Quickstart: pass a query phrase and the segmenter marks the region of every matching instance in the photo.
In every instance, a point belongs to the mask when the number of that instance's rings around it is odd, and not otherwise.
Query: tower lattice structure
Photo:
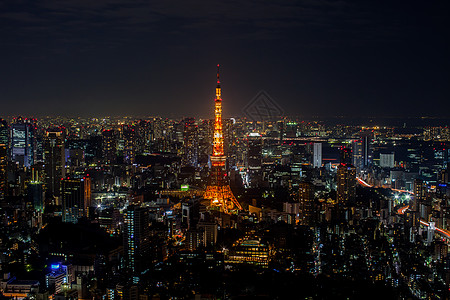
[[[218,64],[215,104],[215,116],[213,142],[213,152],[211,158],[211,170],[209,179],[209,183],[206,189],[204,196],[205,199],[210,200],[210,209],[216,209],[228,214],[235,213],[242,208],[230,189],[229,180],[226,167],[226,157],[224,153],[223,125],[222,120],[222,105],[221,90],[219,76],[219,66]]]

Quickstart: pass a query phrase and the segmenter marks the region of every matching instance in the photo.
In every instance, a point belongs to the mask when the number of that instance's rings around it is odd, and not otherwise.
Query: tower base
[[[229,185],[220,186],[216,186],[212,185],[207,187],[204,195],[204,199],[210,200],[210,208],[216,210],[229,214],[238,212],[238,210],[242,210],[241,206],[234,196],[231,190]]]

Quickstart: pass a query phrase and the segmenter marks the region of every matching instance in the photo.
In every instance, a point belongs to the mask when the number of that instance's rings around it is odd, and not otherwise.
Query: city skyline
[[[346,298],[407,299],[450,298],[450,272],[450,127],[440,119],[432,119],[438,126],[405,124],[396,119],[397,125],[383,126],[324,121],[298,120],[261,113],[260,108],[276,113],[282,110],[266,93],[262,93],[245,108],[250,116],[273,117],[266,122],[222,118],[222,86],[217,72],[214,120],[151,118],[56,118],[0,120],[0,277],[0,298],[33,299],[105,299],[110,300],[177,299],[234,299],[251,297],[273,299],[311,298],[324,299]]]
[[[224,116],[243,116],[245,107],[261,90],[265,90],[287,115],[307,116],[391,116],[396,117],[429,116],[448,117],[449,44],[446,38],[449,32],[448,3],[434,1],[426,4],[412,3],[404,4],[356,3],[337,1],[259,2],[255,1],[223,3],[216,1],[174,5],[163,2],[150,5],[140,1],[99,1],[88,3],[69,0],[60,2],[49,1],[4,3],[0,5],[2,47],[0,51],[3,71],[0,77],[3,86],[0,95],[3,106],[2,115],[55,115],[78,116],[119,115],[159,115],[170,117],[196,116],[209,117],[214,98],[212,74],[217,63],[221,64],[225,101]]]

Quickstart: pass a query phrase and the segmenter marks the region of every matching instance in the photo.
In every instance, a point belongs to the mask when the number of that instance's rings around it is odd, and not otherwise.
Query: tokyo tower
[[[210,208],[213,209],[218,210],[227,214],[235,213],[242,208],[230,189],[226,166],[226,157],[224,153],[223,141],[222,109],[222,105],[221,90],[219,78],[219,65],[216,66],[218,67],[217,74],[217,80],[215,104],[215,117],[213,143],[213,152],[211,158],[211,168],[208,185],[204,194],[204,199],[210,200]]]

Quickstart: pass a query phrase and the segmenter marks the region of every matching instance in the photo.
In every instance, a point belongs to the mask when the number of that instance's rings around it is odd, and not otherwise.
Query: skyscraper
[[[373,133],[370,131],[365,131],[360,133],[360,139],[353,141],[353,165],[359,170],[357,171],[364,169],[368,167],[372,164],[372,144]]]
[[[8,159],[9,139],[9,130],[8,125],[6,121],[0,118],[0,199],[2,199],[6,196],[7,190],[7,167]]]
[[[108,130],[104,130],[102,133],[102,149],[103,159],[106,164],[112,164],[116,163],[117,159],[117,134],[115,130],[110,129]]]
[[[247,173],[248,179],[247,179],[249,186],[255,188],[260,186],[262,179],[262,136],[258,133],[250,133],[247,138],[248,143],[247,156]]]
[[[63,179],[61,184],[62,196],[61,194],[62,210],[62,218],[63,222],[68,222],[77,223],[79,218],[88,216],[88,209],[90,205],[91,195],[91,181],[89,177],[82,178],[78,179],[68,177]]]
[[[426,200],[426,193],[427,189],[426,185],[423,180],[419,179],[415,179],[414,182],[413,189],[414,187],[414,196],[412,201],[411,210],[414,211],[418,212],[419,210],[420,204]]]
[[[320,168],[322,165],[322,143],[314,143],[313,148],[313,167],[316,168]]]
[[[46,189],[47,197],[59,197],[61,193],[60,188],[61,178],[65,177],[65,160],[64,139],[63,134],[61,130],[56,128],[47,130],[44,139],[44,149],[45,177]]]
[[[223,141],[222,110],[222,105],[221,90],[219,78],[219,70],[217,73],[217,80],[215,104],[215,117],[213,143],[213,153],[211,157],[211,168],[209,182],[204,195],[205,199],[210,200],[210,208],[218,210],[225,213],[231,213],[236,212],[242,208],[238,201],[237,201],[230,188],[226,165],[226,157],[224,153]]]
[[[394,168],[395,164],[394,155],[394,153],[390,153],[386,154],[384,153],[380,153],[380,167],[385,168]]]
[[[34,132],[34,128],[31,120],[19,117],[15,119],[15,121],[11,126],[10,130],[11,160],[14,162],[19,163],[20,166],[29,167],[34,163],[34,154],[35,147]]]
[[[197,167],[198,163],[199,142],[198,128],[195,122],[194,118],[187,118],[182,121],[183,128],[184,148],[183,164],[186,166],[190,166]]]
[[[124,162],[127,164],[133,164],[135,160],[136,137],[136,133],[134,128],[132,126],[128,125],[124,125],[122,126],[123,148],[123,152]]]
[[[2,199],[6,196],[7,192],[7,166],[8,162],[7,157],[7,146],[4,144],[0,144],[0,199]]]
[[[337,202],[342,204],[346,203],[350,200],[354,199],[356,192],[356,169],[353,165],[347,164],[339,164],[337,172]]]
[[[310,182],[299,182],[299,205],[300,203],[299,212],[299,218],[300,224],[309,226],[313,225],[315,217],[314,208],[314,185]]]
[[[0,144],[4,144],[4,145],[8,146],[9,142],[9,129],[8,124],[5,120],[0,118]]]
[[[31,179],[28,183],[27,186],[27,190],[28,202],[32,205],[34,210],[42,213],[44,210],[44,193],[43,182],[41,181],[41,177],[39,171],[32,168],[31,171]]]
[[[150,240],[149,223],[150,221],[148,208],[134,205],[129,205],[124,213],[124,232],[123,237],[124,247],[126,266],[133,275],[134,281],[138,281],[138,275],[148,266],[147,263],[149,259]]]
[[[136,141],[136,154],[139,154],[151,152],[151,145],[153,137],[152,127],[152,123],[150,121],[144,120],[140,120],[138,124],[137,125],[137,134],[138,138]]]

